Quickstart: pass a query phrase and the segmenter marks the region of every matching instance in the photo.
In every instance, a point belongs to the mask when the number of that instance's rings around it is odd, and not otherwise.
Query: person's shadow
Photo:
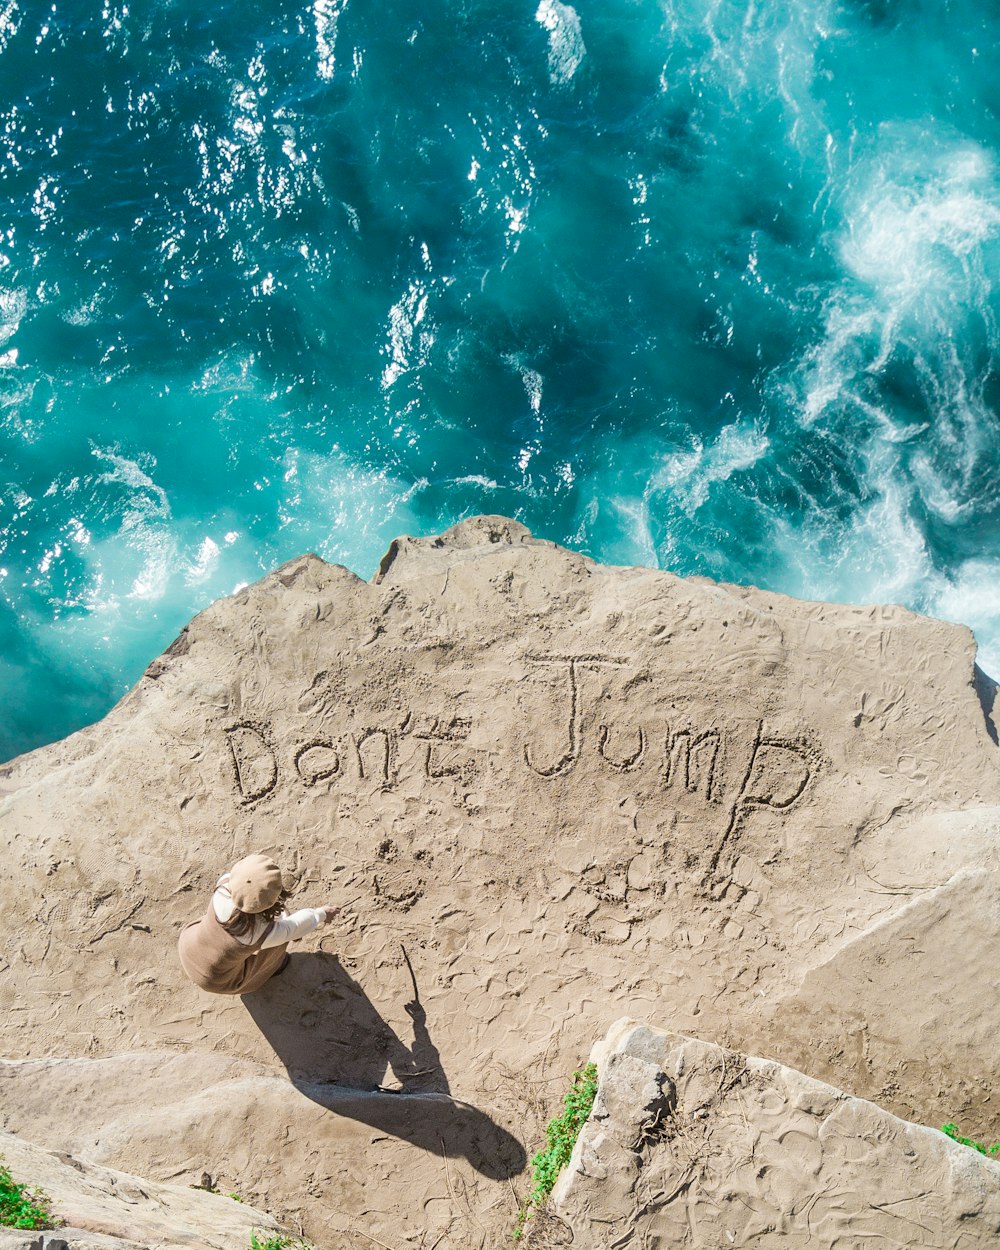
[[[377,1011],[375,1006],[333,953],[314,951],[293,954],[285,971],[242,1000],[250,1015],[287,1070],[295,1087],[321,1106],[444,1157],[463,1157],[489,1179],[506,1179],[524,1170],[527,1159],[523,1144],[479,1109],[450,1097],[448,1081],[427,1028],[425,1012],[417,994],[405,1009],[413,1022],[414,1040],[409,1049]],[[397,1083],[391,1087],[381,1084],[389,1068]]]

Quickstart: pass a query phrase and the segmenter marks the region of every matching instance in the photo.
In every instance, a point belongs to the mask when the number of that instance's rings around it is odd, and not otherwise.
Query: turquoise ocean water
[[[1000,673],[1000,402],[997,275],[1000,258],[1000,9],[981,0],[592,0],[489,4],[468,0],[242,0],[0,0],[0,758],[58,737],[102,715],[196,610],[306,549],[369,576],[393,535],[433,532],[473,512],[502,512],[606,562],[640,563],[838,601],[893,601],[974,626],[987,672]]]

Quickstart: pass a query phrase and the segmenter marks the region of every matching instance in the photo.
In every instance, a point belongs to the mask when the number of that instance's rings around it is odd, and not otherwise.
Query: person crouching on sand
[[[256,852],[239,861],[219,879],[205,916],[186,925],[179,936],[178,949],[181,965],[188,978],[201,989],[217,994],[242,995],[258,990],[271,977],[283,971],[289,960],[286,944],[331,921],[340,909],[333,906],[300,909],[288,915],[283,908],[290,894],[284,888],[280,868],[267,856]]]

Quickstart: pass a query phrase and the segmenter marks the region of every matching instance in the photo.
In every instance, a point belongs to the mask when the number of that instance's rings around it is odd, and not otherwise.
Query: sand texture
[[[991,684],[976,673],[970,631],[893,608],[829,606],[642,569],[601,567],[497,517],[471,519],[438,538],[395,541],[373,583],[307,555],[200,614],[102,723],[0,769],[0,821],[4,842],[0,1095],[7,1128],[40,1145],[183,1186],[207,1172],[284,1221],[300,1221],[321,1247],[500,1247],[529,1182],[524,1164],[592,1041],[624,1014],[779,1061],[922,1124],[956,1120],[968,1135],[1000,1137],[1000,1100],[991,1099],[1000,1026],[1000,773]],[[244,1000],[207,996],[185,980],[174,954],[180,926],[203,915],[218,873],[251,849],[269,850],[289,872],[302,904],[340,903],[339,921],[302,942],[283,976]]]
[[[903,1121],[870,1102],[851,1097],[786,1066],[625,1020],[618,1022],[592,1056],[598,1061],[600,1083],[592,1114],[557,1185],[549,1214],[527,1238],[525,1250],[540,1250],[542,1245],[690,1250],[749,1247],[824,1250],[877,1245],[882,1250],[909,1250],[916,1246],[953,1250],[993,1250],[1000,1237],[1000,1166],[935,1130]]]

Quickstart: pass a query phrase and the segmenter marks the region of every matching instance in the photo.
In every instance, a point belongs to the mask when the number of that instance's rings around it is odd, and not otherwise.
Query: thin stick
[[[413,987],[414,1001],[419,1003],[419,992],[413,968],[404,946],[401,943],[400,949],[407,966],[411,979]]]
[[[443,1157],[445,1165],[447,1185],[454,1206],[458,1206],[457,1200],[451,1182],[447,1148],[443,1138],[438,1138],[441,1144]]]

